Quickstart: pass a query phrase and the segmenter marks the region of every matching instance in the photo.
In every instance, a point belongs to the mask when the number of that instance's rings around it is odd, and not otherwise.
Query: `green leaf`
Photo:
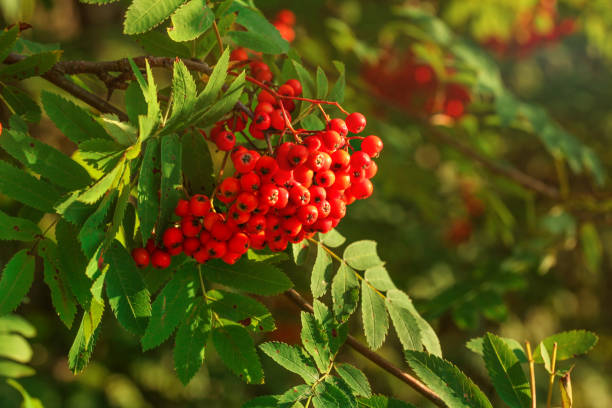
[[[44,408],[42,403],[39,399],[31,397],[25,388],[20,384],[18,382],[11,379],[7,379],[7,384],[16,389],[21,395],[23,399],[22,407],[27,408]]]
[[[319,376],[318,372],[305,357],[299,347],[290,345],[280,342],[268,342],[260,345],[259,348],[277,363],[289,371],[299,375],[308,384],[312,384],[318,380]]]
[[[110,139],[102,126],[84,109],[65,99],[56,94],[45,91],[41,92],[41,101],[48,116],[56,125],[64,135],[77,144],[90,139]]]
[[[335,229],[332,229],[331,231],[325,234],[320,234],[320,242],[326,246],[331,248],[335,248],[341,246],[346,242],[346,238],[342,235]]]
[[[302,325],[301,336],[302,343],[307,352],[312,356],[320,372],[326,372],[331,361],[331,354],[325,331],[317,321],[312,313],[301,312],[301,321]]]
[[[297,407],[304,408],[298,401],[303,400],[307,398],[312,394],[311,387],[306,384],[302,384],[291,388],[284,393],[278,397],[277,404],[272,407],[284,407],[299,408]],[[300,405],[293,404],[295,403]]]
[[[71,371],[76,374],[84,370],[90,360],[100,329],[96,329],[92,337],[89,341],[86,341],[83,331],[83,321],[82,321],[69,352],[68,359],[68,364]]]
[[[87,218],[83,224],[78,236],[84,253],[90,258],[91,258],[98,247],[104,240],[107,216],[111,207],[117,198],[118,192],[119,191],[115,190],[105,196],[98,206],[94,213]]]
[[[213,165],[207,142],[198,131],[193,131],[182,135],[182,150],[183,182],[189,192],[194,194],[199,193],[210,193],[213,189],[214,180],[213,175]]]
[[[278,407],[279,396],[261,396],[253,399],[242,405],[242,408],[274,408]]]
[[[492,408],[491,404],[487,398],[477,386],[462,372],[453,364],[440,358],[425,352],[413,351],[405,351],[406,358],[409,365],[426,385],[439,395],[442,400],[450,407],[454,407],[476,408],[483,407]]]
[[[86,275],[85,272],[87,261],[80,248],[77,238],[77,232],[76,227],[61,219],[57,224],[55,233],[57,241],[61,244],[57,247],[61,265],[73,294],[83,307],[88,307],[92,297],[90,290],[92,282]]]
[[[36,123],[40,121],[42,112],[38,104],[25,92],[19,88],[4,84],[2,91],[1,92],[5,102],[14,112],[18,116],[25,121]]]
[[[226,48],[222,55],[219,58],[213,70],[203,91],[198,95],[196,105],[196,110],[199,111],[207,108],[216,97],[221,90],[227,77],[227,69],[228,69],[230,53],[229,48]]]
[[[205,348],[211,330],[212,320],[212,314],[210,309],[201,297],[191,309],[189,317],[180,325],[175,339],[174,356],[175,367],[177,375],[183,384],[187,385],[200,368],[204,360]]]
[[[362,371],[355,367],[349,364],[344,363],[340,364],[336,363],[334,367],[339,376],[350,386],[353,392],[356,396],[371,397],[371,388],[369,383],[365,375]]]
[[[244,70],[232,83],[228,88],[223,97],[202,115],[199,120],[203,124],[207,125],[216,122],[233,109],[240,98],[244,89],[246,74]]]
[[[0,61],[4,61],[11,52],[14,46],[19,34],[19,25],[15,24],[11,29],[5,28],[0,33]]]
[[[69,288],[67,278],[60,259],[57,247],[52,241],[45,239],[39,244],[39,254],[43,257],[44,263],[44,280],[50,290],[52,303],[61,321],[70,329],[77,311],[76,302]]]
[[[192,57],[191,52],[187,45],[182,43],[178,43],[169,38],[167,34],[157,31],[151,31],[147,33],[139,36],[137,40],[144,49],[148,55],[160,56],[173,58],[177,57],[182,58],[188,58]]]
[[[124,33],[130,35],[143,33],[152,29],[164,21],[185,1],[183,0],[134,0],[128,9],[126,13],[124,24]]]
[[[220,260],[212,260],[206,263],[203,267],[207,278],[213,282],[219,283],[246,292],[261,295],[273,295],[281,293],[291,288],[293,284],[285,274],[280,269],[273,265],[267,263],[250,261],[243,257],[233,265],[229,265]]]
[[[228,33],[231,39],[238,45],[256,51],[271,54],[279,54],[286,53],[289,49],[289,43],[281,37],[279,31],[262,15],[256,11],[238,2],[234,2],[228,12],[238,12],[238,16],[235,22],[246,28],[248,31],[231,31]]]
[[[328,81],[324,71],[321,67],[317,67],[316,78],[316,95],[317,99],[325,99],[328,91]]]
[[[381,291],[386,291],[397,288],[396,287],[383,264],[378,266],[372,267],[367,269],[364,276],[367,281],[373,286],[377,289]]]
[[[160,211],[160,216],[158,224],[159,229],[166,228],[170,221],[177,203],[182,196],[181,161],[182,146],[179,137],[175,134],[171,134],[163,137],[161,141],[161,188]]]
[[[26,57],[25,59],[13,64],[0,66],[0,78],[13,78],[21,80],[34,76],[41,76],[54,66],[53,65],[58,61],[63,51],[46,51]]]
[[[181,125],[188,118],[194,108],[196,100],[196,84],[191,74],[182,61],[179,60],[174,62],[172,88],[172,111],[168,123],[166,123],[165,130],[171,129],[175,129]]]
[[[29,362],[33,354],[32,349],[28,342],[21,336],[17,334],[5,333],[0,333],[0,344],[3,344],[0,348],[0,357],[4,357],[21,363],[25,363]]]
[[[126,112],[129,118],[130,122],[134,125],[138,125],[138,119],[139,115],[145,115],[147,111],[147,104],[145,100],[141,89],[137,82],[131,81],[125,92],[125,98]]]
[[[368,285],[366,281],[362,281],[362,318],[367,342],[371,349],[375,350],[381,347],[388,332],[389,324],[384,298]]]
[[[387,309],[404,350],[422,350],[423,345],[421,338],[421,331],[417,317],[418,316],[410,298],[404,293],[398,290],[392,290],[387,293],[386,302]]]
[[[19,378],[31,376],[37,372],[35,370],[28,366],[10,361],[0,360],[0,377]]]
[[[139,70],[132,59],[128,59],[140,86],[147,105],[147,112],[146,116],[140,114],[138,118],[139,128],[139,140],[143,142],[149,138],[157,128],[161,120],[161,115],[159,102],[157,98],[157,89],[152,71],[148,61],[149,60],[145,60],[147,79],[146,84]]]
[[[296,243],[292,244],[292,252],[294,261],[296,265],[302,265],[305,263],[308,253],[308,249],[310,246],[308,242],[305,240],[300,243]]]
[[[343,63],[338,61],[332,61],[340,73],[340,75],[337,80],[330,92],[329,91],[328,100],[337,102],[342,103],[344,102],[344,96],[346,83],[345,74],[345,67]]]
[[[542,363],[543,361],[541,357],[540,349],[543,345],[547,350],[551,356],[555,341],[558,345],[556,360],[561,361],[573,358],[578,355],[587,353],[589,351],[597,344],[598,340],[597,335],[591,332],[583,330],[573,330],[559,333],[545,338],[538,346],[534,352],[534,361],[537,363]]]
[[[182,6],[172,15],[171,19],[173,27],[168,29],[168,34],[172,40],[179,42],[190,41],[195,39],[201,35],[211,27],[214,20],[214,14],[206,5],[206,0],[192,0]]]
[[[531,407],[531,402],[530,387],[522,368],[520,362],[510,347],[500,338],[488,332],[484,337],[483,346],[483,355],[488,372],[492,382],[499,396],[511,407]]]
[[[406,403],[402,401],[384,396],[380,395],[375,395],[366,400],[367,399],[359,399],[359,406],[369,408],[416,408],[414,405]]]
[[[109,263],[109,268],[106,275],[106,287],[110,305],[114,313],[118,320],[125,329],[137,335],[142,335],[146,329],[147,319],[151,314],[151,306],[149,293],[145,286],[139,271],[130,255],[127,251],[118,241],[114,241],[110,248],[104,255],[105,259]]]
[[[29,220],[17,217],[11,217],[0,210],[0,240],[10,240],[23,241],[27,242],[35,239],[36,235],[41,233],[40,229],[36,224]]]
[[[178,270],[154,301],[152,307],[151,317],[141,342],[144,351],[157,347],[165,341],[173,332],[176,327],[188,316],[189,306],[195,294],[195,281],[197,272],[195,264],[189,263]]]
[[[301,82],[303,89],[303,97],[315,97],[315,84],[309,72],[296,60],[291,60],[293,66],[298,76],[298,80]]]
[[[317,245],[317,253],[311,276],[311,291],[314,298],[318,298],[324,295],[331,279],[332,269],[332,260],[330,256],[322,245]]]
[[[118,182],[122,175],[126,165],[126,162],[123,158],[110,172],[105,175],[92,186],[79,196],[78,200],[84,203],[92,204],[98,201],[112,186]]]
[[[528,359],[522,346],[519,342],[513,339],[504,337],[498,337],[498,338],[505,342],[507,346],[511,349],[517,358],[521,363],[527,363]],[[466,347],[472,351],[480,355],[480,356],[484,356],[483,349],[484,337],[478,337],[470,340],[466,343]]]
[[[124,122],[120,121],[116,114],[106,114],[100,115],[101,123],[105,130],[117,144],[125,148],[134,145],[138,139],[138,132],[135,126],[133,126],[128,122]]]
[[[590,222],[586,222],[580,226],[580,241],[586,266],[592,272],[597,274],[600,270],[603,253],[602,243],[598,232],[594,224]]]
[[[342,262],[334,278],[333,278],[331,291],[333,302],[333,308],[335,316],[341,321],[346,321],[357,308],[359,301],[359,283],[356,277],[353,269],[349,267],[346,263]]]
[[[264,375],[253,341],[246,329],[238,325],[228,325],[215,328],[212,332],[212,341],[219,355],[226,366],[248,384],[259,384],[263,383]]]
[[[157,175],[160,171],[160,152],[158,140],[154,138],[149,140],[146,145],[143,161],[141,166],[137,190],[138,205],[137,209],[140,222],[140,229],[143,244],[146,243],[151,235],[159,214],[159,201],[156,194],[160,187],[160,177]]]
[[[8,315],[0,316],[0,333],[10,333],[12,332],[20,334],[27,338],[31,338],[35,337],[37,333],[35,327],[30,323],[26,320],[20,316],[15,314]]]
[[[30,169],[51,181],[55,184],[70,190],[75,190],[87,186],[91,180],[86,170],[80,165],[70,158],[54,148],[35,139],[24,133],[11,129],[6,129],[0,138],[0,146],[14,158]]]
[[[326,381],[318,384],[314,391],[315,391],[312,401],[315,408],[344,408],[354,406],[350,401],[350,397],[343,392],[340,388],[328,381]]]
[[[130,168],[128,165],[123,175],[123,179],[120,183],[120,190],[119,194],[111,222],[106,234],[104,241],[101,248],[105,249],[117,235],[120,229],[123,225],[126,210],[131,193],[130,176]],[[86,255],[93,255],[92,252]]]
[[[275,330],[275,322],[269,310],[262,304],[256,300],[250,297],[236,293],[228,292],[220,290],[208,290],[206,295],[209,302],[209,306],[220,318],[230,320],[234,322],[241,322],[242,325],[255,332],[268,332]]]
[[[29,254],[28,249],[22,249],[13,256],[5,266],[0,281],[0,316],[4,315],[11,312],[16,309],[28,292],[32,284],[34,278],[35,258]]]
[[[41,211],[50,213],[54,212],[53,206],[60,198],[60,194],[51,185],[44,181],[36,178],[20,169],[16,168],[4,161],[0,161],[0,192],[13,199]]]
[[[374,267],[384,264],[383,263],[378,256],[376,248],[377,244],[375,241],[367,240],[358,241],[351,244],[345,249],[343,257],[346,262],[352,267],[358,270],[365,270]]]

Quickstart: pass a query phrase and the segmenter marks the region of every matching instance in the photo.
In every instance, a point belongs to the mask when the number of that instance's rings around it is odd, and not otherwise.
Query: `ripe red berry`
[[[188,216],[190,212],[189,205],[189,201],[182,199],[181,198],[178,202],[174,212],[177,216],[182,217]]]
[[[214,137],[214,141],[218,149],[222,151],[229,151],[236,145],[236,140],[235,136],[232,132],[226,131],[222,131]]]
[[[311,152],[315,152],[320,150],[323,144],[323,143],[320,137],[316,136],[312,135],[314,136],[309,136],[304,139],[304,144],[308,149]]]
[[[335,173],[335,181],[333,185],[332,186],[333,189],[340,190],[344,190],[348,188],[350,186],[351,182],[351,177],[349,173],[344,171],[340,172]]]
[[[309,226],[315,223],[318,217],[318,210],[314,205],[310,204],[299,208],[297,212],[297,216],[300,221],[305,225]]]
[[[261,113],[265,113],[269,115],[271,113],[275,110],[275,108],[273,104],[269,102],[264,101],[259,103],[258,104],[254,110],[254,113],[258,114]]]
[[[365,169],[365,176],[367,179],[371,179],[372,178],[376,175],[378,168],[377,164],[373,161],[372,161],[369,166]]]
[[[209,240],[205,246],[205,250],[207,251],[210,258],[220,258],[224,256],[227,251],[227,243],[214,240]]]
[[[285,84],[290,86],[292,87],[294,92],[292,96],[300,96],[302,93],[302,87],[301,82],[296,79],[289,79]]]
[[[217,221],[221,221],[224,219],[222,215],[218,213],[211,212],[205,216],[203,222],[204,229],[210,232],[213,226]]]
[[[295,218],[296,217],[292,217],[287,219],[282,222],[282,229],[283,233],[290,237],[294,237],[295,236],[300,232],[302,228],[302,224],[299,219]]]
[[[332,163],[332,160],[329,154],[320,151],[318,152],[311,152],[308,158],[307,164],[312,170],[316,172],[326,170],[330,168]]]
[[[183,251],[188,255],[192,255],[198,250],[200,246],[200,242],[199,238],[194,237],[190,237],[185,239],[183,243]]]
[[[258,199],[253,193],[247,192],[243,192],[238,195],[236,201],[236,205],[238,210],[243,212],[247,212],[247,213],[251,212],[257,208],[258,204]]]
[[[348,129],[346,124],[345,121],[339,118],[335,118],[328,122],[327,129],[335,131],[341,135],[342,136],[346,136],[348,133]]]
[[[190,216],[181,219],[181,229],[183,236],[188,237],[195,237],[200,233],[202,226],[199,219]]]
[[[267,156],[261,156],[258,160],[255,167],[255,171],[259,172],[263,176],[269,175],[273,175],[277,171],[278,167],[278,163],[273,157]]]
[[[277,92],[281,95],[286,96],[292,97],[295,96],[294,93],[295,92],[293,87],[291,85],[287,84],[284,84],[280,86]]]
[[[209,253],[205,247],[203,248],[201,247],[200,249],[193,253],[193,257],[196,261],[197,262],[201,264],[205,263],[210,257]]]
[[[244,48],[236,48],[231,52],[230,56],[230,60],[233,61],[241,61],[248,60],[249,58],[247,52]]]
[[[315,181],[317,185],[325,188],[331,187],[335,182],[335,173],[330,170],[323,170],[325,171],[320,171],[316,173],[315,177]]]
[[[357,181],[352,184],[350,188],[351,193],[354,195],[356,199],[363,199],[367,198],[372,195],[373,190],[373,186],[370,180],[364,178]]]
[[[292,26],[295,24],[296,18],[294,13],[290,10],[286,9],[282,9],[277,13],[276,17],[276,21],[280,22],[287,25]]]
[[[308,150],[305,146],[301,145],[293,145],[287,154],[287,159],[292,169],[297,167],[302,164],[305,163],[308,158]]]
[[[314,171],[306,165],[301,165],[296,168],[293,172],[293,176],[295,181],[299,183],[304,187],[309,188],[312,184],[313,179],[314,175]]]
[[[281,209],[288,205],[289,198],[289,194],[288,190],[282,187],[278,187],[278,199],[276,203],[274,204],[274,208]]]
[[[276,110],[269,114],[271,122],[271,127],[277,130],[284,130],[286,127],[286,121],[284,116],[281,110],[280,109],[276,109]]]
[[[249,192],[254,192],[258,190],[260,186],[260,177],[253,171],[245,174],[240,178],[240,185],[242,190]]]
[[[310,198],[311,196],[310,202],[316,205],[320,203],[326,199],[326,189],[320,186],[312,186],[309,188],[310,194]]]
[[[347,127],[348,131],[354,134],[359,133],[365,129],[367,123],[364,115],[358,112],[354,112],[347,116],[345,120]]]
[[[326,148],[333,152],[337,149],[342,147],[345,143],[345,139],[337,132],[333,130],[329,130],[322,133],[322,141]]]
[[[196,217],[202,217],[209,213],[211,208],[211,204],[209,199],[207,196],[200,194],[196,194],[190,199],[189,204],[189,213]]]
[[[136,248],[134,249],[133,249],[131,254],[137,266],[143,268],[149,265],[150,261],[150,255],[148,251],[146,249],[142,248]]]
[[[293,187],[289,190],[290,196],[290,200],[297,205],[303,206],[308,204],[310,201],[310,191],[305,187],[301,185],[297,185]]]
[[[271,184],[266,184],[261,187],[259,195],[260,201],[269,206],[273,206],[277,203],[279,196],[279,189],[275,185]]]
[[[371,157],[375,157],[382,151],[383,147],[383,142],[379,137],[374,135],[370,135],[365,138],[362,142],[361,146],[361,150],[366,153]]]
[[[354,169],[364,169],[368,167],[371,161],[370,157],[366,152],[362,151],[357,151],[351,155],[350,164],[351,168]]]
[[[348,169],[350,162],[350,154],[345,150],[337,150],[331,154],[331,169],[335,172]]]
[[[253,170],[260,156],[256,151],[247,150],[238,153],[232,160],[235,168],[238,172],[243,173],[247,173]]]
[[[244,233],[239,232],[239,233],[234,234],[231,238],[228,243],[228,251],[236,253],[241,254],[245,253],[248,249],[249,245],[249,240],[248,236]]]
[[[183,235],[181,229],[176,227],[172,227],[167,229],[164,233],[162,237],[162,241],[165,247],[172,248],[178,246],[182,243],[183,239]]]
[[[320,219],[325,218],[329,215],[331,211],[331,206],[330,204],[327,200],[323,200],[322,202],[315,204],[316,209],[317,207],[318,214],[318,218]]]
[[[247,232],[251,233],[252,234],[257,233],[261,231],[264,231],[266,227],[266,218],[264,215],[258,214],[253,216],[247,221],[246,228]]]
[[[346,204],[341,199],[337,198],[329,201],[330,205],[330,212],[329,216],[333,218],[343,218],[346,214]]]
[[[213,238],[219,241],[227,241],[232,235],[232,229],[225,222],[221,221],[217,221],[212,227],[210,232],[212,237]]]
[[[171,260],[171,256],[166,252],[162,250],[158,249],[156,249],[151,258],[151,263],[153,267],[160,269],[164,269],[170,266]]]
[[[239,260],[242,255],[241,253],[227,252],[226,252],[221,259],[226,263],[230,265],[234,264]],[[249,319],[251,318],[246,318]]]
[[[267,102],[273,105],[276,104],[276,98],[270,93],[265,90],[261,90],[257,96],[257,99],[259,103]]]
[[[250,219],[251,213],[242,211],[239,209],[236,203],[234,203],[229,210],[227,219],[234,225],[240,225],[246,223]]]
[[[257,113],[253,121],[255,129],[260,130],[260,131],[267,130],[271,125],[271,119],[268,113],[262,112],[258,113]]]

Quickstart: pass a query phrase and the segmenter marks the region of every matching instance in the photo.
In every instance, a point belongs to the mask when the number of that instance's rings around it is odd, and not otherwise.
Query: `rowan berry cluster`
[[[241,113],[216,123],[208,136],[202,131],[203,136],[212,142],[231,159],[235,170],[233,175],[220,181],[211,198],[198,193],[187,200],[179,200],[175,213],[181,220],[164,231],[161,237],[161,247],[156,247],[151,240],[146,247],[133,250],[134,261],[140,266],[146,266],[151,262],[155,267],[164,268],[170,265],[171,256],[184,253],[202,264],[210,259],[219,258],[229,264],[235,263],[249,248],[258,249],[268,248],[273,251],[284,251],[289,243],[297,243],[317,232],[330,232],[346,214],[346,206],[357,200],[369,197],[373,191],[371,179],[377,172],[376,158],[384,147],[381,139],[375,135],[357,136],[366,127],[366,118],[360,113],[351,113],[344,118],[329,119],[324,129],[313,131],[292,129],[290,113],[295,107],[294,97],[299,98],[302,92],[301,83],[293,78],[274,90],[270,88],[259,90],[252,118]],[[275,148],[268,144],[268,149],[248,149],[242,145],[236,145],[236,132],[244,132],[247,128],[251,138],[270,141],[272,136],[279,135]],[[294,135],[294,141],[282,141],[286,132]]]
[[[362,75],[365,80],[370,86],[371,91],[382,99],[387,100],[407,112],[415,116],[428,116],[441,113],[455,119],[459,118],[464,115],[471,98],[467,88],[463,85],[453,82],[452,78],[454,73],[451,67],[446,68],[443,81],[431,65],[419,60],[412,52],[403,52],[396,50],[388,50],[374,63],[365,66]]]
[[[283,9],[278,12],[273,23],[279,32],[282,38],[290,43],[294,41],[295,35],[294,27],[296,20],[295,14],[291,10]]]

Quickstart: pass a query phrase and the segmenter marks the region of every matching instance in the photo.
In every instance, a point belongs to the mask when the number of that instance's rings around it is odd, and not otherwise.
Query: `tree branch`
[[[384,358],[372,351],[352,336],[348,335],[346,342],[349,346],[369,360],[411,387],[439,407],[446,407],[446,405],[436,393],[415,377],[403,371]],[[301,309],[308,312],[313,312],[313,308],[297,291],[290,289],[284,293],[289,299]]]

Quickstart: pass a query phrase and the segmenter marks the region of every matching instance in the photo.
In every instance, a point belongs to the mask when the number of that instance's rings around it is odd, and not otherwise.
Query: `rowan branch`
[[[411,387],[425,397],[434,403],[436,406],[443,407],[447,406],[434,390],[431,389],[415,377],[403,371],[381,356],[371,350],[352,336],[348,335],[346,342],[350,347],[369,360]],[[314,312],[313,308],[297,291],[290,289],[284,293],[288,298],[302,310],[312,313]]]

